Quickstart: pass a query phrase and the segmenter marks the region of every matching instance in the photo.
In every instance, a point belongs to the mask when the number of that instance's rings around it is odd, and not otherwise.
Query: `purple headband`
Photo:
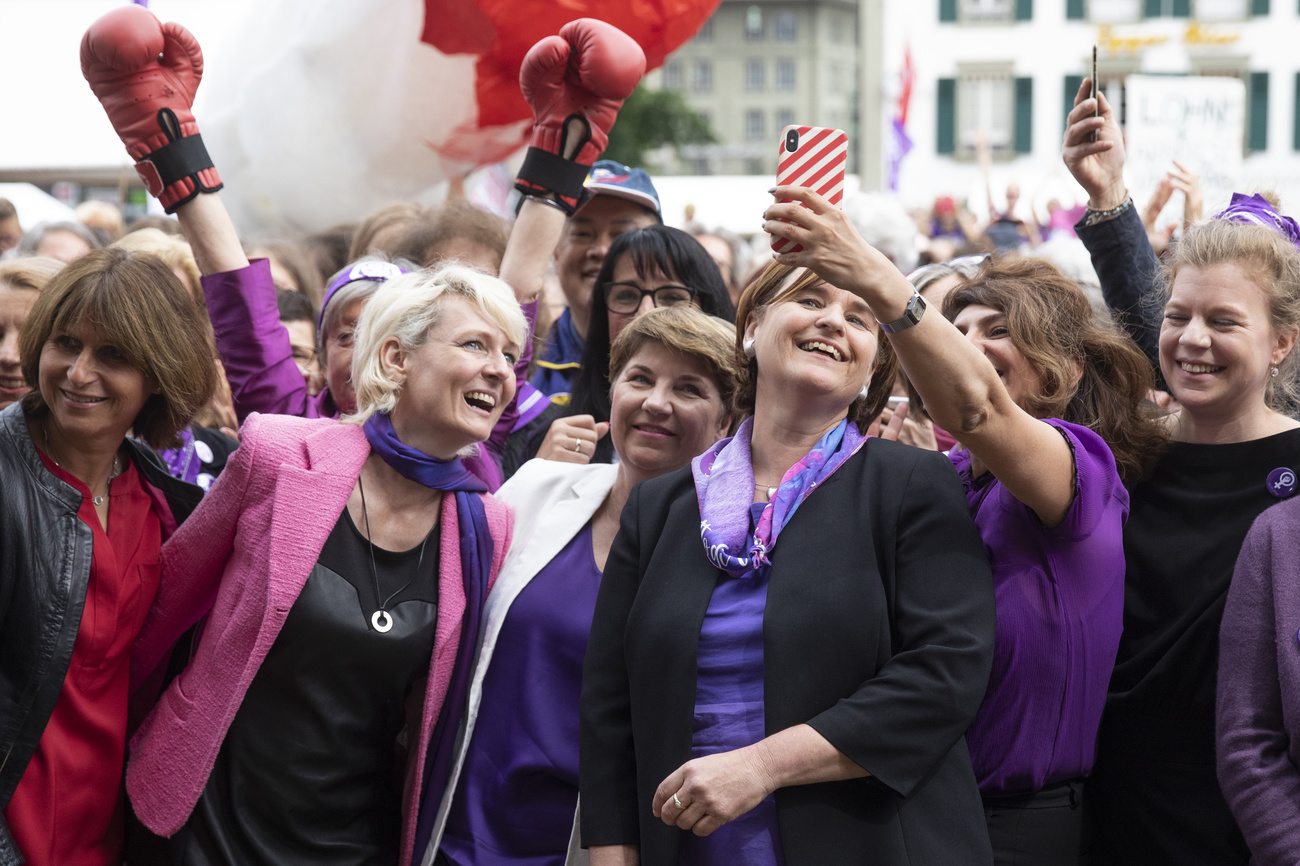
[[[1279,214],[1268,201],[1258,194],[1247,196],[1241,193],[1233,193],[1228,207],[1214,215],[1213,219],[1221,220],[1237,223],[1258,225],[1275,230],[1300,249],[1300,225],[1294,219]]]
[[[318,333],[322,330],[325,312],[333,295],[344,286],[353,282],[362,280],[382,283],[397,276],[409,273],[406,269],[392,263],[380,260],[365,260],[356,263],[340,272],[330,283],[325,292],[318,319]]]

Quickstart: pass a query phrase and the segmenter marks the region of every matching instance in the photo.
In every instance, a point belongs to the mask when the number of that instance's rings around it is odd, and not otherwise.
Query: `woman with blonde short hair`
[[[149,671],[185,629],[207,612],[204,634],[187,668],[173,682],[136,737],[126,783],[136,815],[151,831],[168,837],[176,862],[410,862],[423,798],[440,796],[447,774],[481,609],[511,536],[511,515],[457,457],[486,438],[516,389],[513,367],[528,327],[510,288],[499,280],[459,266],[434,272],[402,275],[381,285],[357,324],[353,369],[358,411],[342,420],[249,415],[241,446],[189,527],[163,553],[163,573],[186,576],[159,597],[163,612],[143,633],[136,666]]]

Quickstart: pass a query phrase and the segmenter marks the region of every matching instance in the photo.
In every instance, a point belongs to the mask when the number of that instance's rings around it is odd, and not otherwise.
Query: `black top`
[[[1220,445],[1175,443],[1157,465],[1151,478],[1134,487],[1124,541],[1127,566],[1123,631],[1109,693],[1108,706],[1166,718],[1199,718],[1213,724],[1217,675],[1219,626],[1234,565],[1245,535],[1260,512],[1281,501],[1265,489],[1269,473],[1280,466],[1300,471],[1300,428],[1253,441]],[[1204,758],[1213,761],[1212,741]]]
[[[189,821],[173,840],[173,862],[188,866],[308,863],[319,864],[396,864],[399,857],[403,769],[396,750],[413,684],[428,672],[436,625],[439,542],[436,524],[422,547],[398,553],[373,548],[380,593],[376,595],[368,542],[355,528],[345,508],[324,546],[318,561],[251,684],[223,742],[214,769]],[[393,622],[390,632],[378,632],[371,623],[379,602],[397,593],[386,607]]]
[[[1124,538],[1127,565],[1123,632],[1099,736],[1097,759],[1086,797],[1095,822],[1092,863],[1246,864],[1250,855],[1219,789],[1215,772],[1215,710],[1220,624],[1235,562],[1248,529],[1261,512],[1281,501],[1265,489],[1270,471],[1284,467],[1300,473],[1300,429],[1253,441],[1220,445],[1176,443],[1157,465],[1151,478],[1134,487]]]
[[[994,604],[991,575],[958,478],[945,456],[873,438],[801,504],[774,547],[763,626],[765,731],[768,735],[805,722],[873,777],[779,789],[775,796],[783,859],[788,866],[841,864],[965,866],[992,862],[984,815],[963,735],[984,696],[993,656]],[[583,845],[638,844],[643,866],[677,863],[680,832],[651,817],[651,799],[659,783],[691,756],[700,628],[718,577],[700,544],[700,512],[690,467],[633,487],[601,581],[584,668],[580,718],[580,778]]]

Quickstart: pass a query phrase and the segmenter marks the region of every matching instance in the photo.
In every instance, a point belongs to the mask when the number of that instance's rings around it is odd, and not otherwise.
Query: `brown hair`
[[[39,368],[42,348],[54,335],[87,322],[120,351],[130,365],[144,372],[161,391],[150,395],[132,424],[135,435],[154,448],[176,447],[178,433],[204,407],[216,387],[216,374],[205,336],[204,317],[170,269],[157,257],[113,248],[93,251],[69,264],[50,281],[35,304],[20,337],[20,353],[24,378],[32,390],[21,399],[26,414],[40,418],[48,411],[39,387]]]
[[[487,212],[461,199],[451,199],[440,206],[425,211],[412,220],[398,240],[392,252],[394,258],[405,258],[422,267],[429,267],[443,263],[442,245],[458,240],[465,240],[479,243],[494,253],[496,268],[500,267],[509,235],[509,225],[504,219]]]
[[[358,260],[377,251],[387,256],[392,254],[393,250],[380,250],[372,249],[372,242],[378,234],[394,226],[407,227],[421,212],[421,206],[413,202],[403,202],[386,206],[368,215],[355,229],[347,256],[347,262],[340,264],[339,269],[347,264]]]
[[[1300,252],[1293,243],[1274,230],[1263,226],[1210,219],[1194,225],[1174,248],[1162,267],[1163,291],[1159,298],[1161,305],[1167,303],[1177,271],[1185,267],[1203,269],[1219,264],[1236,264],[1265,294],[1271,327],[1279,333],[1300,325]],[[1279,366],[1279,375],[1269,381],[1264,401],[1275,411],[1290,412],[1300,401],[1300,354],[1293,349]]]
[[[735,413],[734,399],[740,370],[732,343],[732,323],[712,317],[689,305],[680,305],[651,310],[633,320],[624,327],[611,346],[609,366],[609,380],[615,383],[624,367],[647,343],[657,343],[703,362],[717,386],[721,397],[723,418]]]
[[[32,256],[15,258],[0,262],[0,285],[15,289],[21,289],[39,292],[43,290],[50,280],[64,267],[64,263],[52,258]]]
[[[1141,478],[1169,441],[1164,428],[1142,403],[1155,383],[1150,363],[1133,342],[1110,323],[1096,317],[1086,295],[1052,263],[1037,258],[1006,255],[991,258],[946,297],[943,313],[952,320],[967,306],[978,305],[990,307],[1005,315],[1010,339],[1040,378],[1041,388],[1020,408],[1037,418],[1055,418],[1088,427],[1101,436],[1112,451],[1122,480],[1128,486]],[[1082,373],[1076,385],[1074,378],[1081,368]]]
[[[246,253],[250,257],[267,257],[285,269],[295,282],[296,286],[277,286],[281,288],[288,288],[302,293],[318,308],[323,300],[324,290],[321,274],[317,269],[312,258],[300,244],[290,241],[276,240],[278,241],[254,241],[244,244]]]
[[[736,403],[738,410],[751,414],[754,410],[758,371],[757,360],[744,357],[743,342],[746,324],[750,316],[761,319],[768,307],[783,302],[795,293],[823,281],[812,270],[806,270],[786,286],[785,282],[796,269],[773,261],[766,266],[744,290],[737,309],[734,351],[741,366],[737,389]],[[898,366],[897,358],[887,340],[880,339],[866,399],[854,401],[848,408],[847,416],[863,433],[886,405],[893,386]]]

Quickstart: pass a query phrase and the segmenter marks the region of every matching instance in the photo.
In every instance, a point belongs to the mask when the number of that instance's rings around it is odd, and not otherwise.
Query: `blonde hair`
[[[43,290],[50,280],[64,267],[64,263],[52,258],[31,256],[12,259],[0,263],[0,286],[39,292]]]
[[[1176,275],[1181,268],[1203,269],[1220,264],[1236,264],[1258,286],[1265,296],[1271,328],[1278,334],[1300,326],[1300,252],[1292,242],[1274,230],[1263,226],[1210,219],[1197,224],[1187,231],[1162,267],[1163,291],[1159,298],[1162,306],[1168,302]],[[1290,412],[1300,403],[1300,356],[1293,349],[1279,366],[1278,376],[1269,380],[1264,400],[1275,411]]]
[[[522,352],[527,336],[527,323],[511,288],[499,279],[467,267],[451,265],[432,272],[418,271],[391,279],[381,285],[367,303],[356,326],[352,373],[357,406],[356,412],[344,419],[349,423],[362,424],[374,413],[391,413],[400,396],[402,384],[387,373],[382,362],[382,347],[389,339],[396,339],[404,351],[413,352],[425,345],[430,333],[441,321],[444,302],[449,297],[463,297],[502,328]]]
[[[202,309],[207,310],[201,287],[201,274],[190,246],[182,237],[168,234],[156,228],[141,228],[133,231],[114,242],[111,246],[134,252],[150,253],[160,258],[168,267],[185,275],[186,287]]]

